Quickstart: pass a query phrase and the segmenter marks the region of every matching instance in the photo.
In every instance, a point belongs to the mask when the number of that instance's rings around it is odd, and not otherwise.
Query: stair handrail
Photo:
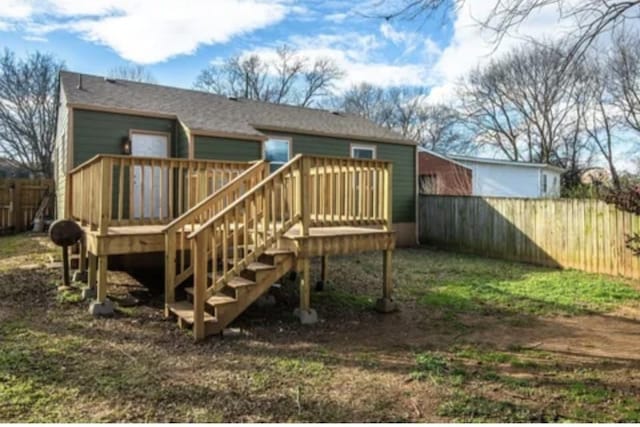
[[[271,174],[265,178],[248,192],[244,194],[234,202],[221,211],[204,223],[196,230],[191,232],[186,238],[190,240],[197,238],[200,232],[207,227],[221,218],[237,206],[247,198],[263,188],[267,184],[271,182],[285,171],[291,168],[291,166],[298,162],[303,156],[302,154],[298,154],[288,162],[282,166],[279,170]]]
[[[262,174],[266,169],[266,162],[263,160],[253,162],[253,165],[227,183],[222,187],[199,202],[191,208],[165,226],[162,230],[165,233],[189,223],[189,219],[197,216],[206,210],[229,192],[233,191],[248,179]]]
[[[223,287],[231,279],[236,276],[273,244],[286,232],[301,219],[301,213],[295,201],[300,198],[304,179],[303,155],[297,155],[275,172],[271,174],[187,236],[188,240],[192,242],[192,253],[194,253],[193,328],[195,339],[204,338],[204,316],[205,300]],[[253,240],[252,250],[248,250],[249,232]],[[242,258],[238,255],[240,248],[240,238],[244,248]],[[222,262],[222,270],[218,271],[218,261]],[[233,261],[233,266],[229,267],[228,261]],[[280,195],[280,207],[276,205]],[[212,286],[208,284],[211,276]],[[228,259],[230,250],[232,259]],[[262,236],[259,230],[262,225]],[[267,235],[273,230],[272,236]],[[208,273],[211,264],[211,274]]]
[[[219,202],[223,202],[225,198],[231,196],[245,184],[247,192],[253,187],[253,183],[262,181],[264,174],[268,171],[267,162],[261,160],[256,162],[249,168],[207,197],[163,228],[165,236],[165,310],[175,299],[175,288],[190,276],[193,270],[193,262],[194,250],[190,253],[189,265],[185,267],[185,248],[177,246],[177,232],[190,223],[194,227],[198,218],[210,211],[215,210]],[[177,252],[180,248],[181,256],[180,270],[177,275]],[[184,244],[183,238],[179,243]]]

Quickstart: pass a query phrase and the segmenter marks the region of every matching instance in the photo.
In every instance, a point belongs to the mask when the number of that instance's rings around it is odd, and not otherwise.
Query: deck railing
[[[392,164],[386,161],[378,160],[305,156],[309,163],[310,217],[310,225],[315,227],[347,225],[384,225],[391,220],[390,206],[391,200],[391,188],[390,183],[392,171]]]
[[[280,238],[296,224],[300,224],[302,236],[308,236],[310,227],[317,226],[361,225],[381,225],[391,228],[391,162],[298,155],[278,170],[267,177],[195,230],[188,237],[192,242],[191,253],[194,270],[194,335],[198,338],[204,337],[204,311],[205,301],[269,248],[275,246]]]
[[[104,234],[110,226],[166,224],[180,216],[209,195],[215,192],[250,167],[251,163],[241,162],[198,160],[171,158],[157,158],[115,155],[99,155],[72,170],[67,181],[68,212],[70,217]]]

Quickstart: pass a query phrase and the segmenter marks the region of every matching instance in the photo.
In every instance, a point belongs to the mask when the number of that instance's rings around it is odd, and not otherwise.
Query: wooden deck
[[[326,277],[328,256],[381,250],[383,275],[381,311],[388,311],[392,305],[391,261],[395,243],[391,214],[392,163],[383,161],[298,155],[272,174],[264,161],[249,163],[138,158],[117,156],[99,156],[72,171],[69,182],[72,196],[80,197],[80,201],[67,201],[71,215],[83,228],[86,236],[81,249],[81,259],[88,258],[90,286],[97,289],[96,304],[106,302],[106,271],[109,256],[158,252],[165,253],[165,312],[167,316],[177,316],[180,327],[192,327],[196,339],[219,332],[289,270],[296,270],[301,278],[299,315],[302,323],[311,323],[316,315],[310,304],[310,257],[322,256],[322,277]],[[192,278],[193,287],[188,289],[187,300],[176,301],[176,289]],[[102,191],[86,191],[87,185]]]
[[[331,227],[310,227],[308,235],[302,235],[302,227],[298,225],[289,230],[281,237],[280,246],[290,249],[295,252],[297,256],[308,256],[339,255],[376,250],[389,250],[395,248],[395,239],[394,232],[388,231],[380,227],[349,227],[345,226]],[[87,251],[97,255],[119,255],[161,252],[165,252],[165,231],[166,225],[133,225],[131,226],[113,226],[108,228],[106,234],[102,235],[88,227],[83,227],[86,237]],[[187,225],[181,234],[184,244],[188,246],[187,236],[198,227]]]

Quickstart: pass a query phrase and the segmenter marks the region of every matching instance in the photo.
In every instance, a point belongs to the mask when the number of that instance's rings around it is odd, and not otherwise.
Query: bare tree
[[[255,54],[243,57],[238,56],[230,58],[221,64],[214,64],[201,71],[193,85],[197,89],[234,97],[238,97],[282,104],[289,104],[308,107],[321,102],[328,97],[336,82],[344,74],[332,60],[325,58],[320,58],[313,60],[300,54],[288,46],[283,46],[277,49],[275,58],[271,59]]]
[[[426,99],[426,90],[422,88],[383,88],[364,83],[352,87],[344,93],[340,101],[339,108],[349,112],[358,114],[376,123],[400,133],[404,136],[414,140],[426,148],[444,153],[466,153],[471,151],[470,139],[465,134],[466,129],[458,112],[453,108],[442,104],[430,105]]]
[[[418,113],[418,122],[421,131],[419,141],[421,146],[428,149],[446,154],[446,153],[465,154],[472,152],[475,148],[472,143],[466,122],[458,110],[450,106],[443,104],[428,104],[422,106]]]
[[[640,133],[640,34],[625,32],[620,34],[615,38],[614,47],[609,58],[609,64],[611,87],[616,106],[623,112],[627,125],[636,131]]]
[[[36,52],[23,59],[17,59],[13,52],[6,49],[0,58],[0,148],[5,155],[21,167],[34,173],[46,177],[51,177],[53,172],[52,163],[56,123],[58,76],[63,64],[50,55]]]
[[[130,64],[112,68],[107,75],[112,78],[133,81],[138,82],[153,83],[157,82],[155,78],[151,72],[143,66],[135,64]]]
[[[505,35],[513,32],[532,15],[542,8],[555,7],[559,14],[561,19],[571,20],[575,27],[567,48],[568,58],[580,56],[587,51],[590,45],[600,36],[623,24],[627,20],[640,19],[640,0],[488,0],[493,2],[493,7],[486,17],[478,21],[479,25],[492,31],[495,36],[495,43],[499,44]],[[373,14],[385,19],[414,19],[424,16],[429,16],[437,12],[445,13],[464,4],[466,0],[381,0],[374,3]]]
[[[584,93],[588,95],[584,102],[585,112],[581,117],[588,139],[597,148],[607,164],[613,185],[617,191],[621,188],[620,177],[614,161],[614,148],[616,144],[616,133],[621,121],[616,112],[614,99],[609,82],[609,69],[606,62],[599,60],[600,55],[594,55],[589,62],[589,72],[588,81],[584,88]]]
[[[351,113],[358,114],[373,122],[385,127],[390,128],[394,128],[393,117],[393,105],[389,100],[386,91],[382,88],[366,83],[362,83],[348,89],[343,95],[338,102],[338,108]]]
[[[478,68],[463,81],[459,92],[466,115],[476,132],[478,142],[496,148],[511,160],[557,164],[564,167],[570,167],[569,161],[575,161],[576,155],[567,151],[579,136],[581,123],[578,119],[579,112],[576,107],[583,79],[583,64],[575,63],[569,68],[565,68],[565,53],[560,44],[538,44],[513,50],[506,55],[490,62],[487,66]]]

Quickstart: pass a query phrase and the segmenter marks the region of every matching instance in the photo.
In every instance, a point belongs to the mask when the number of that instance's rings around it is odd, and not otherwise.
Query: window
[[[434,174],[430,174],[426,175],[420,175],[419,180],[419,188],[421,194],[437,194],[437,176]]]
[[[376,159],[376,147],[372,145],[357,145],[353,144],[355,145],[351,145],[351,157],[359,159]]]
[[[272,137],[264,142],[264,159],[270,163],[270,172],[273,172],[281,167],[290,160],[291,141],[287,138],[279,137]]]
[[[546,194],[547,192],[547,175],[543,173],[542,176],[542,194]]]

